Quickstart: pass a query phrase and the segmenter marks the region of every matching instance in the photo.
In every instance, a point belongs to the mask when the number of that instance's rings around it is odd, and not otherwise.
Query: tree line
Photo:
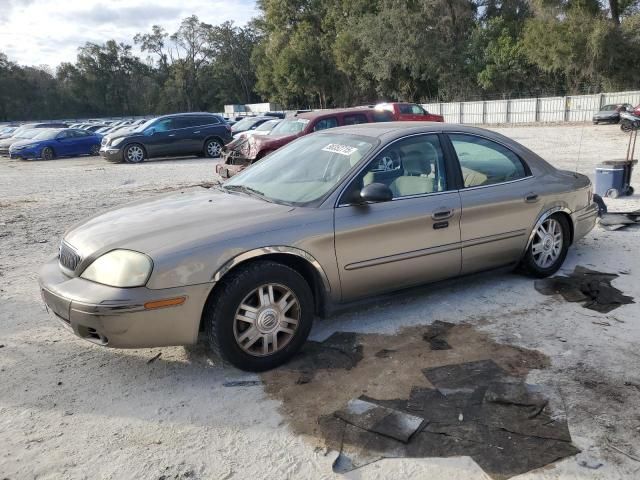
[[[17,65],[0,52],[0,120],[159,114],[182,111],[221,111],[224,104],[272,101],[286,108],[347,106],[373,102],[380,99],[425,102],[573,94],[638,88],[640,59],[640,0],[258,0],[260,15],[243,27],[227,22],[217,25],[205,24],[196,15],[185,18],[175,32],[169,33],[161,25],[136,35],[129,44],[109,40],[103,44],[87,43],[79,48],[76,61],[63,63],[56,68]],[[134,55],[134,44],[142,54]]]

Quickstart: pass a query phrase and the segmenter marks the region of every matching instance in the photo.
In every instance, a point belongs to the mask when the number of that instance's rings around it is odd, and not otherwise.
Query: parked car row
[[[34,124],[24,125],[12,131],[9,137],[0,140],[0,156],[7,156],[11,158],[24,160],[31,159],[37,159],[50,160],[54,158],[61,157],[87,155],[97,155],[99,151],[102,135],[85,129],[75,128],[69,128],[60,124],[49,123],[47,124]]]
[[[294,140],[310,133],[335,127],[368,123],[396,121],[429,121],[444,122],[443,116],[428,113],[421,105],[406,103],[383,103],[378,105],[341,109],[298,113],[286,118],[276,125],[265,135],[246,135],[236,139],[227,145],[223,153],[224,162],[216,166],[216,172],[225,179],[230,177],[274,151]]]

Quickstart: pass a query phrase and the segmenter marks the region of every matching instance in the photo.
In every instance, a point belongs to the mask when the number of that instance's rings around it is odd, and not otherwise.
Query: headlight
[[[123,142],[125,138],[126,137],[120,137],[115,139],[110,142],[110,146],[116,146]]]
[[[145,285],[152,271],[153,265],[151,260],[148,256],[138,252],[127,250],[113,250],[103,255],[91,263],[84,271],[81,276],[82,278],[106,285],[117,287],[136,287]]]

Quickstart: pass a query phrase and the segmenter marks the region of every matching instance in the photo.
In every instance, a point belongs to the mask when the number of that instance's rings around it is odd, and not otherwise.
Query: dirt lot
[[[100,348],[69,335],[46,313],[37,288],[38,266],[54,253],[66,227],[97,211],[163,192],[194,187],[214,179],[214,161],[203,159],[164,160],[135,165],[111,165],[98,158],[61,159],[48,162],[23,162],[1,158],[0,163],[0,441],[0,478],[134,478],[138,479],[333,478],[332,465],[338,453],[320,447],[310,428],[299,428],[304,412],[316,411],[308,396],[300,400],[273,381],[288,378],[277,373],[258,377],[221,366],[200,347],[119,351]],[[503,350],[526,349],[545,359],[528,371],[527,381],[556,389],[562,397],[573,442],[583,452],[517,478],[530,479],[634,479],[640,477],[640,304],[626,305],[604,315],[535,291],[532,279],[509,273],[483,275],[375,302],[316,323],[311,338],[322,341],[338,330],[387,336],[439,320],[461,325],[491,340],[481,353],[472,351],[466,358],[492,358]],[[495,129],[524,143],[558,167],[591,174],[599,160],[625,157],[626,138],[616,126],[507,127]],[[626,294],[640,300],[640,229],[612,232],[598,228],[571,249],[562,272],[569,272],[577,265],[622,275],[612,283]],[[381,460],[347,474],[346,478],[428,478],[439,479],[490,478],[470,457]],[[370,386],[361,377],[352,385],[346,375],[333,376],[335,390],[359,396],[365,390],[390,398],[408,394],[383,387],[408,360],[375,370],[362,368],[372,378]],[[640,209],[639,195],[627,199],[608,201],[610,210]],[[261,380],[254,386],[224,387],[228,380]],[[634,185],[640,186],[640,172],[637,168]],[[511,349],[487,347],[498,343]],[[293,391],[305,393],[305,384]]]

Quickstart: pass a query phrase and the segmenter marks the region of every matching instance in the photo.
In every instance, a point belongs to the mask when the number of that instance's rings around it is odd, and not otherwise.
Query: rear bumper
[[[81,338],[102,346],[118,348],[135,348],[193,344],[197,341],[198,332],[204,304],[213,285],[209,283],[205,284],[158,290],[149,289],[145,287],[131,288],[117,288],[99,284],[77,277],[69,277],[62,273],[58,264],[57,258],[53,258],[41,268],[39,281],[42,298],[51,313],[68,329]],[[186,301],[181,305],[149,310],[144,307],[147,302],[178,297],[186,297]]]

